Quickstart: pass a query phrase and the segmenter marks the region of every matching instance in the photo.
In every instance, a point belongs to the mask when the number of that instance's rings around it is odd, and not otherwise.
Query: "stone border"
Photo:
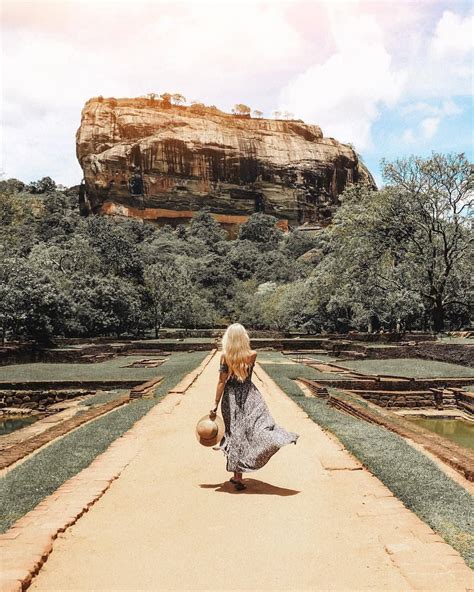
[[[405,438],[409,438],[422,445],[441,460],[456,470],[469,481],[474,482],[474,464],[473,455],[453,442],[445,442],[435,434],[418,426],[413,426],[397,414],[397,423],[390,421],[390,411],[384,410],[384,414],[378,413],[370,409],[357,405],[356,401],[346,401],[331,393],[328,398],[328,402],[341,410],[363,420],[377,424]],[[297,379],[304,384],[318,397],[318,389],[321,385],[318,381],[302,378]],[[349,390],[338,389],[354,398],[354,393]]]
[[[115,441],[87,467],[66,482],[16,522],[12,526],[6,533],[0,535],[0,553],[2,557],[2,571],[0,575],[0,592],[21,592],[27,589],[33,578],[39,571],[52,551],[54,539],[77,521],[106,491],[138,453],[141,445],[138,437],[141,422],[153,411],[158,412],[176,405],[175,394],[184,394],[204,370],[214,356],[217,350],[213,349],[198,367],[193,370],[143,417],[134,424],[131,428]]]
[[[130,401],[130,396],[127,394],[117,398],[102,405],[89,409],[45,430],[39,434],[28,439],[23,442],[14,445],[1,451],[0,462],[0,471],[5,469],[41,447],[49,443],[53,440],[66,434],[83,424],[92,420]]]

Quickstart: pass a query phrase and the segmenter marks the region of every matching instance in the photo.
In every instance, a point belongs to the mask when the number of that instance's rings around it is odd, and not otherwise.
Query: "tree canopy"
[[[241,321],[250,327],[320,331],[434,329],[470,327],[473,297],[472,169],[464,154],[433,154],[428,158],[412,157],[381,163],[385,184],[379,191],[363,184],[349,185],[340,197],[340,204],[330,225],[314,233],[301,230],[280,231],[275,217],[256,212],[240,227],[237,239],[231,240],[207,208],[196,213],[188,225],[158,227],[139,221],[92,215],[86,218],[80,217],[76,192],[59,188],[49,176],[28,185],[16,179],[0,180],[0,328],[2,339],[30,339],[47,342],[57,336],[142,335],[151,330],[157,336],[164,325],[188,328],[212,326],[216,322]]]

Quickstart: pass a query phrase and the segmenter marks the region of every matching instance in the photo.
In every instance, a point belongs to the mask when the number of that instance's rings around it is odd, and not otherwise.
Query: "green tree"
[[[161,327],[166,323],[172,323],[179,315],[177,308],[181,305],[183,298],[183,294],[190,289],[189,281],[181,269],[170,261],[166,263],[157,263],[149,266],[145,269],[144,276],[144,284],[152,316],[155,337],[158,338]]]
[[[472,215],[474,179],[473,169],[463,153],[445,155],[433,152],[430,158],[411,157],[389,162],[382,160],[383,176],[392,190],[388,213],[397,224],[396,239],[398,244],[392,246],[394,265],[414,264],[418,270],[410,288],[423,297],[430,312],[433,329],[438,332],[444,329],[446,310],[451,306],[469,306],[456,290],[457,278],[465,260],[473,260],[473,247],[474,235],[469,217]],[[391,283],[397,280],[392,276],[383,278]],[[405,287],[398,282],[398,287]]]
[[[196,238],[204,242],[209,247],[212,249],[218,242],[224,240],[227,236],[226,232],[222,228],[218,222],[212,216],[208,208],[204,208],[194,214],[188,228],[188,236]]]
[[[177,93],[175,93],[171,95],[171,99],[174,105],[181,105],[185,103],[186,102],[186,98],[181,94]]]
[[[263,250],[272,250],[277,248],[283,237],[283,232],[276,227],[277,218],[261,213],[253,213],[245,223],[240,226],[238,238],[241,240],[248,240],[259,244],[259,248]]]
[[[112,219],[98,216],[87,218],[86,225],[86,234],[89,241],[96,251],[101,261],[101,268],[104,275],[112,274],[137,281],[141,281],[143,272],[143,264],[139,247],[130,238],[124,229]]]
[[[235,104],[232,110],[233,114],[245,115],[250,114],[251,110],[251,108],[244,104]]]
[[[69,304],[54,275],[45,270],[38,269],[22,259],[21,258],[3,259],[0,263],[1,290],[0,319],[2,326],[2,341],[10,333],[15,337],[25,337],[40,343],[50,343],[54,335],[61,334],[64,328],[64,319],[67,314]]]
[[[72,309],[67,318],[67,329],[69,334],[83,336],[112,335],[119,337],[125,333],[136,333],[143,329],[147,322],[144,303],[144,296],[139,288],[131,282],[116,276],[92,276],[79,273],[70,278],[68,294]]]
[[[27,189],[30,193],[37,194],[42,194],[56,190],[56,182],[50,177],[48,176],[36,181],[28,184]]]

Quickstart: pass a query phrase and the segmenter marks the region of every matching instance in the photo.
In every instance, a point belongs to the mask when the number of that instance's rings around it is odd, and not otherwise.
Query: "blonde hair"
[[[222,348],[226,363],[229,369],[229,373],[235,375],[239,381],[243,382],[247,377],[250,364],[248,361],[252,353],[250,346],[250,340],[247,332],[241,323],[234,323],[227,328],[222,339]]]

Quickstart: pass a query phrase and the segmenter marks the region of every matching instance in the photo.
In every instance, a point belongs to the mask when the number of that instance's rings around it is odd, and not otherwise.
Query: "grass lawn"
[[[297,356],[302,356],[303,358],[307,358],[312,360],[324,362],[324,363],[337,362],[338,360],[337,356],[332,356],[328,354],[306,354],[302,353],[304,354],[289,354],[284,357],[290,358],[297,359]]]
[[[286,378],[287,382],[286,385],[289,389],[294,380],[299,377],[313,380],[322,379],[342,379],[347,378],[347,375],[336,373],[338,372],[330,373],[320,372],[317,370],[303,364],[295,363],[288,363],[288,357],[276,352],[260,352],[257,358],[257,361],[261,362],[263,369],[267,370],[271,366],[283,367],[282,373]]]
[[[156,344],[161,344],[181,342],[193,344],[191,343],[208,343],[210,344],[215,342],[215,338],[211,337],[190,337],[180,338],[167,338],[144,340],[139,343],[143,343],[151,345]]]
[[[110,401],[114,400],[127,393],[129,389],[113,389],[113,390],[98,392],[95,394],[80,402],[80,406],[91,407],[102,405]]]
[[[438,337],[436,341],[438,342],[442,342],[448,344],[474,345],[474,338],[451,337],[445,336],[447,337]]]
[[[443,377],[470,377],[474,376],[474,369],[455,364],[437,361],[412,358],[392,359],[354,360],[339,362],[338,365],[346,367],[362,373],[366,372],[374,374],[387,374],[405,377],[430,378]]]
[[[132,362],[144,359],[153,359],[154,356],[142,355],[120,356],[106,361],[95,363],[38,363],[16,364],[4,366],[0,366],[0,380],[22,381],[26,382],[35,380],[39,381],[82,380],[114,380],[141,379],[145,381],[161,374],[161,369],[164,365],[157,368],[123,368]]]
[[[382,348],[387,349],[399,347],[399,344],[390,344],[374,342],[366,343],[368,342],[356,342],[360,345],[363,345],[368,348]]]
[[[293,381],[294,375],[301,375],[308,370],[303,367],[298,371],[295,367],[282,364],[268,364],[264,368],[280,387],[320,426],[336,435],[344,446],[352,453],[399,498],[402,502],[437,532],[453,547],[458,550],[470,566],[474,568],[474,533],[473,529],[474,501],[471,495],[442,471],[432,460],[411,446],[399,435],[384,428],[353,417],[328,406],[324,399],[305,397],[298,385]]]
[[[199,365],[209,352],[180,353],[172,354],[158,370],[166,378],[157,386],[154,399],[137,399],[85,425],[57,440],[12,470],[0,479],[0,532],[4,532],[17,520],[32,509],[43,499],[52,493],[66,481],[86,467],[114,441],[132,427],[134,423],[145,415],[174,386],[188,373]]]

